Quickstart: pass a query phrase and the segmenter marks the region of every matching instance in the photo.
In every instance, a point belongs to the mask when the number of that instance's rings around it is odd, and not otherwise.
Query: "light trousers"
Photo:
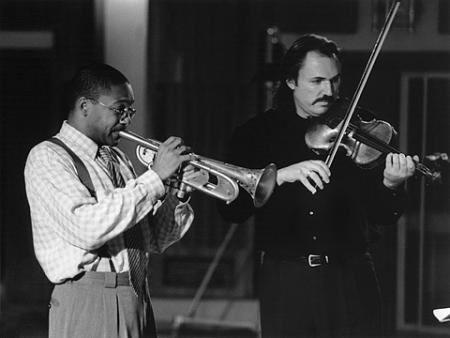
[[[128,276],[111,272],[87,272],[81,279],[64,283],[59,285],[55,285],[50,301],[49,320],[49,338],[102,338],[125,338],[156,337],[155,321],[149,296],[142,300],[136,296],[131,286],[128,285]]]

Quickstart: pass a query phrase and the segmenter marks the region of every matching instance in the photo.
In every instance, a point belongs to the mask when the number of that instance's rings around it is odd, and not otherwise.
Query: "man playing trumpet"
[[[49,337],[156,337],[155,323],[146,281],[149,253],[161,252],[184,235],[193,221],[193,211],[188,202],[189,196],[182,200],[166,191],[164,183],[192,158],[182,139],[172,136],[161,144],[149,169],[138,178],[127,156],[116,147],[120,138],[119,133],[127,128],[135,114],[133,90],[128,80],[121,72],[106,64],[92,64],[79,70],[71,81],[67,98],[68,116],[55,138],[40,143],[29,152],[25,168],[26,192],[30,207],[35,254],[48,279],[55,284],[50,301],[49,320]],[[188,163],[181,172],[183,179],[195,177],[198,172]]]

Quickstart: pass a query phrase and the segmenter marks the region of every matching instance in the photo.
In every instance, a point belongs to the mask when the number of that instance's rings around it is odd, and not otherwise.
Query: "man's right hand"
[[[317,160],[307,160],[282,168],[277,171],[277,184],[281,185],[285,183],[290,183],[294,182],[299,181],[313,194],[315,194],[317,190],[316,187],[323,189],[324,187],[324,183],[329,183],[331,173],[327,165],[323,161]]]
[[[180,167],[182,163],[191,160],[195,160],[195,155],[190,154],[190,147],[184,145],[182,138],[170,136],[165,142],[161,143],[155,156],[151,168],[158,174],[162,181],[166,180],[168,178],[174,174]]]

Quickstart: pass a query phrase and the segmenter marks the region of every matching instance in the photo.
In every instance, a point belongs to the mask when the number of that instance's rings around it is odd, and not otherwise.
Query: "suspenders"
[[[91,179],[88,171],[85,165],[77,155],[62,141],[55,137],[51,137],[48,141],[58,145],[65,149],[72,158],[74,162],[78,176],[82,184],[87,188],[90,193],[92,197],[96,198],[96,193]]]
[[[85,165],[77,155],[62,141],[56,137],[52,137],[46,141],[48,141],[60,146],[65,149],[68,154],[72,157],[79,178],[81,182],[88,190],[92,197],[96,198],[96,194],[91,178],[87,169]],[[109,258],[110,267],[112,272],[115,272],[115,269],[112,263],[111,257],[107,249],[107,244],[104,244],[103,246],[96,250],[99,256],[102,257]],[[99,263],[98,261],[93,267],[93,271],[97,271],[96,270]]]

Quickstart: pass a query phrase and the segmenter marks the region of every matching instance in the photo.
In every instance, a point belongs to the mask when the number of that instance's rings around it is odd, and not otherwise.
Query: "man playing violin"
[[[305,135],[313,120],[328,112],[339,96],[341,77],[340,51],[334,42],[317,35],[309,34],[299,38],[286,53],[282,62],[280,86],[276,93],[273,108],[251,119],[236,129],[231,140],[229,162],[246,167],[259,168],[272,161],[278,166],[277,185],[270,200],[261,209],[255,209],[247,195],[242,193],[232,204],[220,206],[220,210],[225,219],[240,223],[255,214],[256,247],[261,253],[259,281],[259,293],[262,338],[293,337],[381,337],[381,296],[369,248],[375,237],[377,226],[394,224],[402,213],[406,197],[403,182],[414,174],[415,166],[413,159],[402,154],[388,154],[382,166],[369,170],[360,168],[341,152],[337,154],[331,169],[324,163],[324,157],[309,149],[305,142]]]

